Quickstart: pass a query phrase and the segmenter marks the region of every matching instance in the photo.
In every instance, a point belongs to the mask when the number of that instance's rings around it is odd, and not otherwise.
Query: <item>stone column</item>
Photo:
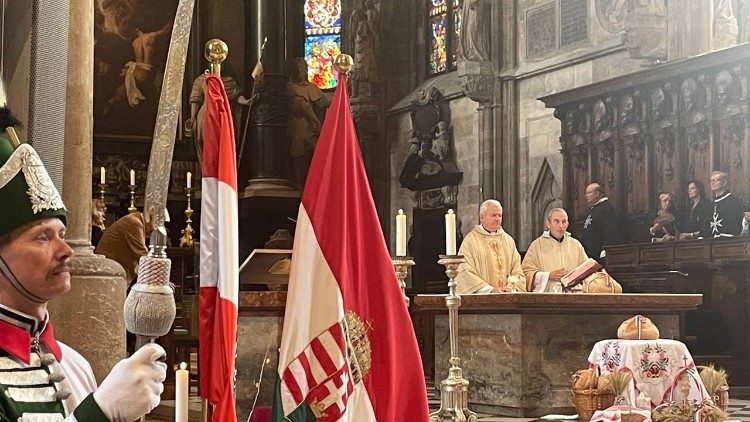
[[[240,160],[239,177],[240,184],[247,183],[243,196],[263,195],[269,191],[292,191],[291,184],[287,178],[288,159],[287,118],[288,108],[286,95],[285,54],[286,48],[285,25],[281,23],[284,17],[284,4],[275,0],[253,0],[249,5],[250,10],[249,39],[246,43],[249,47],[250,66],[251,70],[261,56],[264,72],[263,79],[259,82],[250,81],[251,91],[248,96],[255,94],[247,132],[238,137],[240,143],[244,142],[243,154]]]
[[[93,77],[93,48],[94,0],[71,0],[68,45],[69,56],[66,93],[65,138],[63,160],[63,188],[62,195],[68,211],[67,238],[75,253],[71,261],[71,291],[66,295],[49,303],[48,307],[59,340],[71,346],[88,359],[99,382],[103,379],[115,363],[125,356],[125,330],[123,316],[123,307],[127,285],[123,268],[115,262],[100,255],[93,255],[90,244],[92,183]]]
[[[495,166],[498,170],[495,174],[496,195],[502,201],[504,208],[503,228],[515,238],[519,240],[519,230],[521,217],[519,213],[519,179],[518,170],[519,166],[518,107],[517,80],[512,77],[500,77],[495,85],[493,96],[493,105]],[[499,44],[500,56],[493,58],[493,65],[501,71],[517,68],[517,38],[511,34],[517,34],[517,19],[516,2],[512,0],[504,0],[500,2],[493,2],[492,12],[494,21],[499,23],[493,30],[493,43]]]

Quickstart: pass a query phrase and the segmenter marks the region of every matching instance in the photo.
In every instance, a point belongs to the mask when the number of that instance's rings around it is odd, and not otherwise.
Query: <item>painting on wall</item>
[[[94,131],[96,138],[108,137],[137,138],[152,138],[171,33],[178,0],[95,0],[94,93]]]

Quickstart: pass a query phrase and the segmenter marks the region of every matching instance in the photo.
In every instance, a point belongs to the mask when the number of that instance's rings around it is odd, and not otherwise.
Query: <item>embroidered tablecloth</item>
[[[693,359],[685,345],[680,341],[663,339],[653,340],[615,340],[602,340],[594,345],[588,359],[590,369],[597,368],[602,376],[621,369],[628,371],[633,378],[628,388],[628,398],[631,404],[635,405],[635,400],[641,391],[651,400],[652,408],[666,402],[687,400],[703,403],[709,396],[697,372]]]

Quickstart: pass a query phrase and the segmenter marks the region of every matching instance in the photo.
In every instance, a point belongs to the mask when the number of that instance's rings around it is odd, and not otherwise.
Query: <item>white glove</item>
[[[105,415],[113,422],[127,422],[136,420],[147,414],[159,404],[167,369],[166,363],[157,361],[167,354],[162,347],[156,344],[147,344],[139,349],[130,357],[118,362],[93,394],[95,400]]]

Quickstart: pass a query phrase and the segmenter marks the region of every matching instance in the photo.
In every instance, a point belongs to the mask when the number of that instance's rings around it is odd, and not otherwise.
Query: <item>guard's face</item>
[[[546,222],[547,227],[551,234],[558,239],[562,237],[565,233],[569,225],[568,217],[566,213],[558,211],[551,214],[549,218]]]
[[[480,222],[483,227],[487,230],[491,232],[498,230],[501,226],[503,213],[502,209],[495,206],[489,206],[483,215],[480,216]]]
[[[67,292],[70,288],[70,273],[69,260],[73,252],[65,241],[65,226],[59,218],[49,218],[32,222],[17,229],[12,233],[9,242],[0,247],[0,253],[13,273],[24,288],[28,290],[37,297],[49,300]],[[7,284],[0,287],[4,289],[13,287]]]

